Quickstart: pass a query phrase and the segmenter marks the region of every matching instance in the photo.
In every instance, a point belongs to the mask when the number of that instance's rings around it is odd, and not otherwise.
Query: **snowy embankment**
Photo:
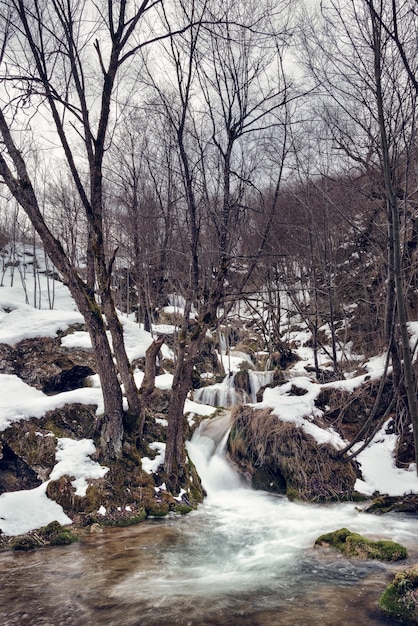
[[[59,282],[54,283],[54,310],[49,310],[49,303],[45,300],[41,309],[35,309],[26,303],[33,287],[30,278],[26,278],[24,289],[17,279],[12,287],[0,286],[0,342],[13,345],[26,338],[56,336],[57,331],[63,331],[82,320],[67,289]],[[0,432],[14,422],[31,417],[41,417],[48,411],[68,403],[80,403],[97,405],[97,414],[103,411],[102,395],[97,375],[92,378],[92,386],[49,396],[31,387],[14,375],[0,374]],[[307,392],[301,396],[290,395],[290,383],[265,391],[262,403],[256,405],[260,408],[270,407],[280,419],[294,422],[321,442],[328,441],[338,448],[344,447],[344,443],[335,431],[321,429],[312,422],[319,411],[314,402],[323,387],[302,375],[304,364],[312,355],[303,347],[302,360],[298,362],[292,383],[304,388]],[[391,495],[401,495],[411,492],[418,492],[418,480],[413,465],[406,471],[395,467],[393,457],[396,436],[386,434],[384,426],[375,436],[370,446],[359,455],[358,459],[364,480],[357,480],[356,489],[368,496],[377,491]],[[4,494],[0,496],[0,530],[9,535],[22,534],[57,519],[60,523],[72,523],[61,507],[46,496],[47,481],[35,489]],[[84,495],[88,479],[104,476],[107,469],[90,458],[95,450],[92,440],[85,439],[77,441],[62,438],[57,440],[56,463],[49,480],[68,474],[75,477],[74,484],[79,495]],[[127,315],[122,320],[129,359],[143,357],[153,337],[144,331]],[[78,331],[62,338],[62,346],[88,348],[91,342],[87,333]],[[187,400],[185,411],[209,416],[215,408]],[[155,464],[163,461],[164,443],[154,442],[159,454],[155,460],[144,459],[144,468],[155,472]],[[365,375],[347,380],[328,384],[353,390],[364,382]],[[370,363],[368,375],[378,377],[383,369],[382,359]],[[170,389],[172,377],[168,374],[157,377],[156,386],[162,389]],[[41,275],[37,289],[47,289],[41,282],[47,279]],[[139,370],[136,374],[137,385],[141,383],[143,374]],[[168,348],[164,347],[164,356],[171,356]]]
[[[0,343],[15,345],[23,340],[38,337],[55,337],[58,331],[64,331],[74,324],[83,322],[66,287],[61,282],[54,282],[54,309],[50,311],[48,298],[41,299],[41,309],[31,307],[27,302],[35,292],[33,276],[27,275],[23,283],[18,274],[12,281],[6,276],[0,289]],[[28,385],[15,375],[0,374],[0,433],[16,422],[32,417],[40,418],[48,411],[73,403],[97,405],[97,414],[103,413],[103,400],[98,376],[91,376],[91,386],[50,396]],[[56,520],[63,524],[72,523],[61,507],[46,496],[48,481],[34,489],[0,494],[0,530],[8,535],[17,535],[40,527]],[[87,488],[87,479],[101,478],[108,470],[90,458],[96,447],[91,439],[83,439],[78,441],[59,437],[56,454],[56,464],[51,473],[49,480],[55,480],[66,474],[75,477],[73,483],[77,495],[84,495]],[[131,360],[145,356],[146,350],[153,340],[152,336],[143,330],[128,316],[121,316],[128,356]],[[88,332],[77,331],[61,338],[62,346],[69,348],[90,348],[91,344]],[[208,415],[213,413],[213,409],[187,400],[185,411]],[[156,378],[156,386],[161,389],[170,389],[172,380],[171,374],[164,374]],[[41,274],[37,277],[37,292],[47,293],[46,277]],[[163,356],[170,358],[171,353],[167,346],[162,346]],[[141,383],[143,372],[137,371],[136,376],[137,385]],[[154,460],[149,465],[151,471],[156,469]],[[161,462],[163,454],[156,459]]]

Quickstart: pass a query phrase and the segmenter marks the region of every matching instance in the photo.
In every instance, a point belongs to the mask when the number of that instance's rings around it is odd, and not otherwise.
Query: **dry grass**
[[[352,499],[356,473],[353,465],[342,461],[337,457],[336,450],[327,444],[320,445],[300,428],[289,422],[282,422],[269,411],[254,410],[249,407],[238,407],[233,414],[233,423],[228,444],[229,452],[232,460],[253,486],[276,491],[285,491],[289,497],[308,501],[322,502]]]

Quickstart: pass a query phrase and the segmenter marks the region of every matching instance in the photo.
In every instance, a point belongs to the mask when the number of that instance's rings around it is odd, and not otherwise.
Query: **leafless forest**
[[[180,300],[173,389],[170,400],[165,468],[173,489],[182,484],[185,462],[182,420],[194,366],[206,334],[243,309],[250,310],[265,350],[271,355],[283,347],[282,320],[298,312],[312,333],[314,349],[321,347],[321,327],[328,323],[332,339],[329,357],[336,375],[350,367],[349,359],[337,359],[337,348],[350,342],[355,352],[369,355],[387,351],[399,404],[412,425],[418,457],[418,414],[414,348],[408,338],[408,321],[417,320],[417,256],[418,248],[416,106],[418,91],[417,54],[418,21],[414,0],[328,0],[306,3],[287,0],[153,0],[132,1],[48,0],[2,0],[0,11],[0,169],[1,185],[0,225],[2,241],[42,245],[51,263],[68,286],[91,335],[104,394],[105,414],[101,434],[102,447],[109,458],[120,456],[127,416],[122,408],[121,381],[140,436],[153,374],[152,363],[163,339],[157,336],[149,357],[148,383],[138,392],[126,354],[117,310],[135,313],[146,330],[161,320],[163,306]],[[112,333],[113,354],[105,331]]]

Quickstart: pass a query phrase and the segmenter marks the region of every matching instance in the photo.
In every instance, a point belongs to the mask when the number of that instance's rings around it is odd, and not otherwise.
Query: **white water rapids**
[[[415,545],[418,527],[417,521],[405,516],[376,516],[363,513],[352,503],[323,506],[289,502],[286,498],[252,490],[244,484],[226,458],[225,451],[230,416],[228,412],[220,417],[203,422],[188,445],[188,452],[197,469],[207,493],[204,505],[181,522],[177,540],[167,548],[151,577],[144,581],[141,573],[120,584],[113,592],[129,596],[142,593],[161,610],[182,606],[177,623],[189,623],[184,615],[189,615],[191,625],[196,617],[196,610],[213,619],[207,623],[222,624],[238,610],[240,617],[235,623],[247,624],[243,612],[252,613],[257,606],[260,614],[270,616],[254,622],[249,618],[248,624],[346,624],[359,623],[357,618],[345,616],[348,621],[342,621],[340,602],[334,601],[334,612],[327,609],[302,621],[300,615],[301,603],[315,603],[323,594],[328,595],[330,588],[339,587],[343,589],[353,586],[363,579],[373,580],[377,572],[382,575],[394,568],[374,562],[355,562],[328,550],[313,550],[315,539],[321,534],[344,527],[371,537],[387,537],[411,547]],[[363,614],[361,624],[387,623],[377,615],[367,618]],[[334,616],[326,621],[326,613]]]
[[[0,553],[0,623],[4,626],[104,625],[109,626],[173,626],[179,624],[191,626],[336,626],[391,624],[377,609],[377,601],[384,588],[396,571],[416,562],[418,519],[396,514],[377,516],[361,513],[353,503],[323,506],[289,502],[286,498],[251,490],[242,483],[225,457],[225,445],[228,429],[228,414],[203,422],[187,446],[209,496],[199,509],[182,518],[148,521],[135,527],[106,529],[102,534],[88,536],[79,544],[42,550],[30,554]],[[406,563],[385,564],[347,559],[331,550],[313,548],[315,539],[321,534],[344,526],[370,537],[390,538],[407,546],[412,555]]]

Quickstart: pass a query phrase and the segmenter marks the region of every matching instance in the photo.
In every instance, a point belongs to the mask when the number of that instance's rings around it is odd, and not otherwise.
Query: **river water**
[[[225,417],[197,431],[188,447],[209,494],[200,509],[184,517],[148,521],[134,527],[105,529],[102,533],[89,535],[78,544],[49,548],[28,553],[0,553],[0,625],[5,626],[117,625],[136,626],[168,626],[179,624],[194,626],[338,626],[394,624],[378,612],[377,601],[385,586],[397,570],[418,560],[417,537],[418,519],[397,515],[374,516],[362,513],[351,503],[325,506],[291,503],[284,498],[250,490],[242,485],[223,455],[225,437]],[[317,536],[344,526],[372,537],[384,537],[399,541],[409,548],[411,555],[406,563],[388,564],[350,560],[330,550],[312,548]]]

